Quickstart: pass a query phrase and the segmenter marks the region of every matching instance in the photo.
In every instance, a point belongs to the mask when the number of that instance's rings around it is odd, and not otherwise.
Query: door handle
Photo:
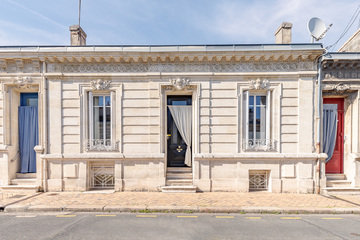
[[[178,148],[176,150],[180,153],[183,149],[182,150],[181,146],[178,146]]]

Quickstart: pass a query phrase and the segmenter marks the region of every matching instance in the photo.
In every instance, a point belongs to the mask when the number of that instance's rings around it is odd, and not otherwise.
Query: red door
[[[336,174],[337,173],[343,173],[343,161],[344,139],[344,99],[342,98],[324,98],[323,100],[323,104],[337,104],[338,119],[337,126],[337,130],[335,147],[334,152],[332,157],[326,164],[326,173]]]

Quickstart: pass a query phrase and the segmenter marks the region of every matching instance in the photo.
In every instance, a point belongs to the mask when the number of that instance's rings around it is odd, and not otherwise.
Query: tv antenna
[[[80,23],[81,9],[81,0],[79,0],[79,12],[78,16],[79,14],[78,19],[78,23],[80,29]]]
[[[311,18],[308,23],[308,30],[311,36],[311,43],[314,43],[314,38],[317,42],[318,41],[325,37],[326,34],[333,24],[330,24],[327,28],[325,24],[320,18],[314,17],[315,18]]]

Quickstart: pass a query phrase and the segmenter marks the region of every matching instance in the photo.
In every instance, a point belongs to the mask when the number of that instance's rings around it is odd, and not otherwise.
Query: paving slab
[[[314,213],[332,214],[337,213],[360,213],[360,195],[352,195],[330,196],[311,194],[291,194],[284,193],[280,194],[259,192],[253,193],[209,192],[203,193],[172,193],[150,192],[101,192],[97,191],[90,194],[79,192],[50,192],[24,196],[18,195],[12,195],[7,198],[0,201],[0,211],[4,209],[8,212],[22,211],[35,212],[59,211],[100,212],[141,212],[145,211],[160,212],[181,212],[226,213]]]

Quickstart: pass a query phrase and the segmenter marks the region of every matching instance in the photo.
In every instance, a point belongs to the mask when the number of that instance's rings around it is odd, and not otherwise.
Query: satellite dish
[[[327,28],[325,24],[320,18],[314,17],[315,18],[311,18],[308,23],[308,30],[312,38],[312,43],[314,38],[317,41],[325,37],[326,32],[329,30],[332,25],[331,23],[328,28]]]

